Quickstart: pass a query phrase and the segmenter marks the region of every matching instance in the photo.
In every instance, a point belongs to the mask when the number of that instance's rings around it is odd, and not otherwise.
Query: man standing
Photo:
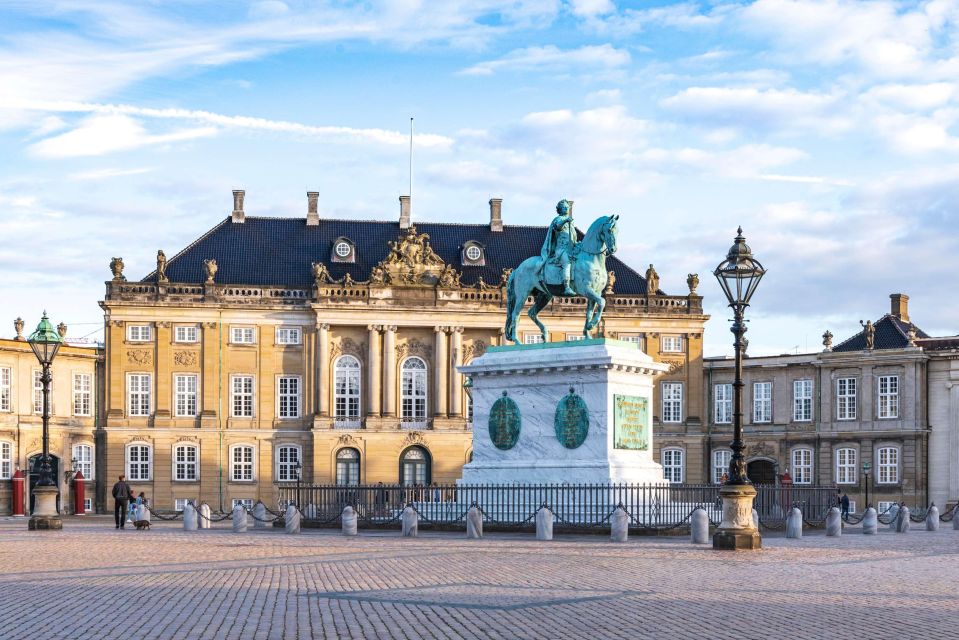
[[[127,510],[132,490],[126,482],[124,475],[120,475],[117,483],[113,486],[112,495],[115,501],[115,520],[117,529],[123,529],[127,516]]]
[[[841,514],[843,518],[848,518],[850,509],[850,501],[848,495],[845,493],[843,493],[841,499]]]
[[[569,201],[564,199],[559,202],[556,207],[556,216],[550,225],[548,233],[541,250],[541,256],[547,269],[551,266],[560,267],[562,274],[562,283],[565,289],[561,295],[574,296],[578,294],[571,288],[571,253],[577,242],[577,237],[574,225]],[[552,282],[544,277],[545,281],[550,284],[561,284],[558,282]]]

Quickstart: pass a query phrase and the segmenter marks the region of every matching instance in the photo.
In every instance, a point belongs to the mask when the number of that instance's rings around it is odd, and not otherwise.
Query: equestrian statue
[[[617,250],[617,215],[603,216],[594,221],[581,241],[577,241],[578,235],[573,222],[570,202],[564,199],[557,204],[555,217],[549,226],[540,255],[528,258],[512,271],[507,282],[507,317],[504,336],[513,343],[517,342],[516,331],[518,317],[528,297],[532,295],[534,299],[528,315],[539,328],[544,342],[548,341],[546,328],[538,318],[538,313],[546,307],[554,296],[581,296],[587,299],[586,320],[583,333],[587,337],[600,321],[605,304],[603,296],[608,280],[605,258]]]

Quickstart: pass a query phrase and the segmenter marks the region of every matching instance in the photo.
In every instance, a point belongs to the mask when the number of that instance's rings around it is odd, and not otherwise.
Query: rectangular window
[[[793,417],[794,421],[812,421],[812,380],[796,380],[794,383],[794,413]]]
[[[151,374],[128,374],[128,396],[129,416],[146,417],[150,415],[151,405]]]
[[[75,445],[72,449],[72,455],[76,462],[74,470],[82,473],[84,479],[92,481],[94,472],[93,461],[93,447],[89,445]]]
[[[524,336],[524,344],[540,344],[544,342],[543,337],[540,333],[525,333]]]
[[[276,454],[276,461],[277,469],[276,480],[279,482],[291,482],[297,480],[298,468],[300,457],[300,451],[298,447],[287,445],[278,448]]]
[[[231,465],[231,480],[237,482],[248,482],[254,480],[254,448],[249,446],[236,446],[232,448]]]
[[[878,464],[877,483],[882,484],[897,484],[899,481],[899,449],[895,447],[884,447],[877,450]]]
[[[878,515],[882,515],[890,510],[893,506],[898,504],[894,501],[878,501],[876,509]]]
[[[197,447],[192,445],[179,445],[174,448],[174,458],[173,481],[196,481],[198,477],[198,463]]]
[[[856,501],[850,499],[849,504],[849,514],[853,514],[857,513],[857,508]]]
[[[580,333],[567,333],[565,339],[567,341],[581,341],[586,339],[586,336]]]
[[[239,375],[231,377],[231,391],[232,399],[231,403],[232,409],[231,413],[232,417],[253,417],[254,397],[254,380],[253,376],[246,376]]]
[[[732,384],[716,384],[714,387],[714,422],[717,424],[732,424],[732,419],[733,405],[732,388]]]
[[[12,410],[12,390],[12,370],[8,367],[2,367],[0,370],[0,411],[8,412]]]
[[[255,332],[253,327],[231,327],[231,343],[236,344],[255,344]]]
[[[240,505],[244,506],[248,511],[252,511],[254,504],[253,498],[247,498],[241,499],[233,498],[232,501],[232,508],[236,509],[235,508]]]
[[[619,340],[632,343],[639,344],[641,345],[643,340],[643,334],[626,335],[620,334],[618,337]]]
[[[184,343],[194,343],[198,341],[198,331],[196,326],[176,326],[175,329],[174,338],[175,342]]]
[[[728,479],[728,471],[732,453],[730,450],[715,450],[713,453],[713,484],[721,484],[725,475]]]
[[[41,377],[43,373],[39,370],[33,370],[33,412],[37,414],[42,414],[43,410],[43,385]],[[51,400],[52,398],[52,382],[51,384]]]
[[[12,477],[13,471],[13,460],[12,456],[13,448],[11,442],[0,442],[0,480],[8,480]]]
[[[681,423],[683,418],[683,383],[662,383],[662,411],[663,415],[662,420],[665,423]]]
[[[198,376],[194,374],[180,374],[174,376],[174,390],[175,396],[174,409],[176,417],[192,417],[197,415],[198,380]]]
[[[683,340],[682,336],[661,336],[661,352],[666,353],[683,353]]]
[[[301,329],[298,327],[281,327],[276,329],[276,343],[279,345],[297,345],[301,344]]]
[[[191,498],[177,498],[174,502],[174,510],[177,512],[182,512],[188,502],[195,502],[195,500]]]
[[[664,478],[671,483],[682,483],[683,479],[683,451],[679,449],[665,449],[662,453],[662,461],[664,472]]]
[[[836,450],[836,480],[837,484],[857,484],[857,459],[856,450],[852,448],[841,448]]]
[[[93,513],[93,500],[90,498],[84,498],[84,513]]]
[[[130,481],[147,481],[151,479],[152,465],[152,449],[147,445],[130,445],[127,449],[127,476]]]
[[[794,484],[812,484],[813,472],[813,453],[811,449],[795,449],[792,453],[793,480]]]
[[[73,416],[91,416],[92,379],[91,374],[82,373],[73,375]]]
[[[898,418],[899,398],[899,377],[895,375],[890,376],[882,376],[878,377],[878,404],[879,408],[878,415],[880,419]]]
[[[839,378],[837,381],[837,420],[852,420],[856,419],[856,414],[857,380],[854,378]]]
[[[771,422],[772,418],[771,408],[772,398],[772,382],[761,382],[753,384],[753,423],[766,423]]]
[[[151,340],[151,325],[128,325],[128,341],[133,342],[146,342]]]
[[[300,380],[298,376],[282,376],[278,378],[278,398],[277,405],[279,418],[299,418]]]

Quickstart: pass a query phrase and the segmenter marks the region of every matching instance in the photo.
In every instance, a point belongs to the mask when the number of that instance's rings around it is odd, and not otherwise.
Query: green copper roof
[[[36,329],[28,338],[28,342],[62,343],[63,341],[59,334],[50,322],[47,315],[46,311],[44,311],[42,318]]]

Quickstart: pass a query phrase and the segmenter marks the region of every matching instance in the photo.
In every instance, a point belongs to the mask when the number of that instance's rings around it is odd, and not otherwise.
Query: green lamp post
[[[871,469],[871,463],[868,461],[864,461],[862,464],[862,469],[864,478],[865,494],[865,507],[864,511],[870,507],[869,498],[869,473]]]
[[[64,341],[49,320],[45,310],[36,330],[26,339],[41,365],[42,401],[42,454],[40,462],[40,473],[38,481],[33,490],[35,501],[33,514],[28,524],[29,530],[54,530],[63,528],[57,509],[56,501],[58,493],[57,481],[53,476],[49,451],[49,423],[50,387],[52,380],[51,365]]]

